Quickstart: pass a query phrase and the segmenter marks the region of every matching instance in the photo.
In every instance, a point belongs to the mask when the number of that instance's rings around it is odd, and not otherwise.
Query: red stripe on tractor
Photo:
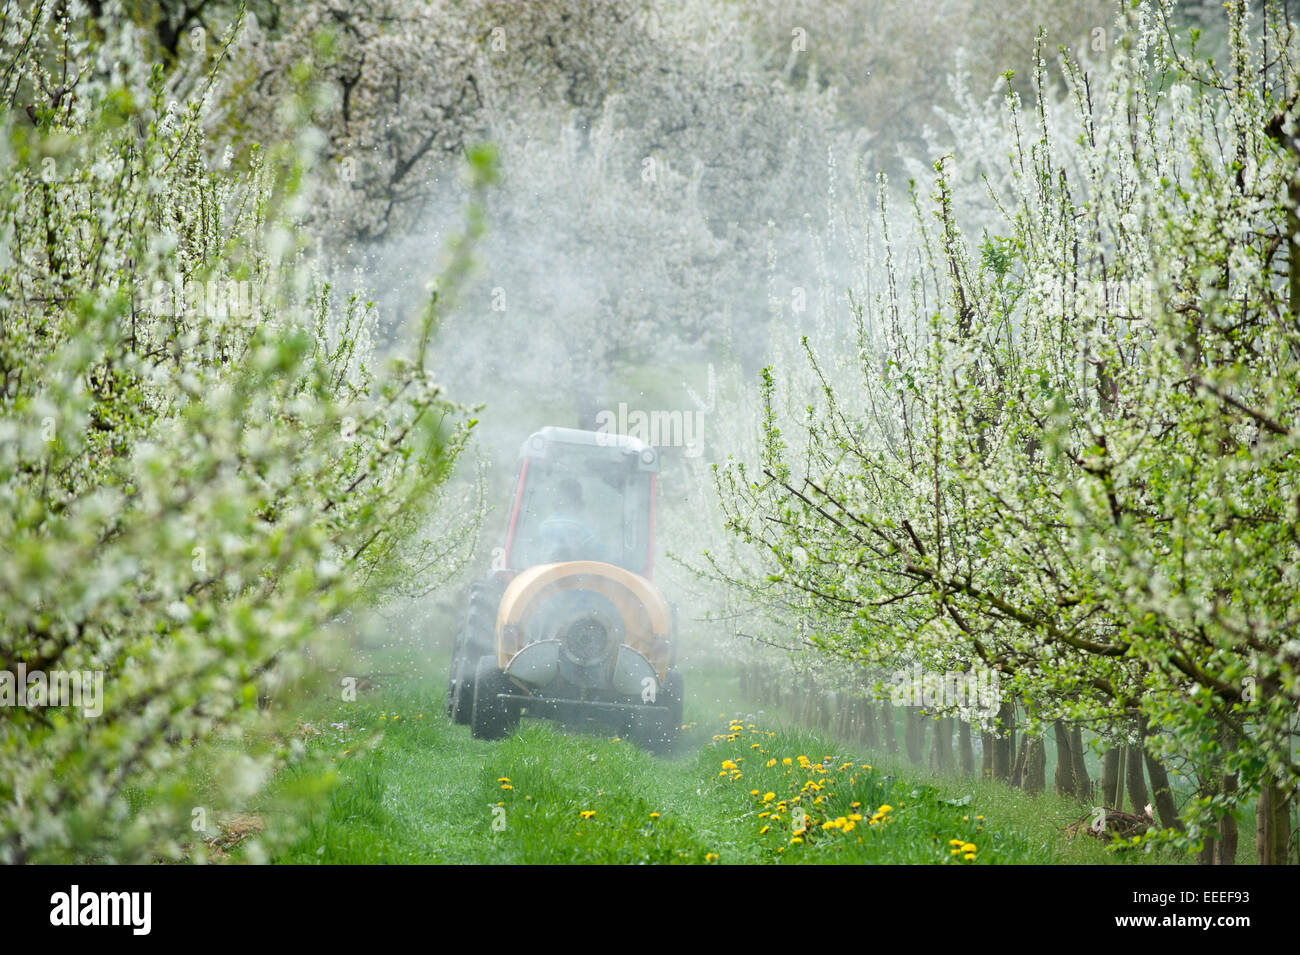
[[[528,466],[528,458],[523,459],[516,489],[516,493],[507,534],[503,558],[503,568],[510,569],[510,553],[512,548]]]

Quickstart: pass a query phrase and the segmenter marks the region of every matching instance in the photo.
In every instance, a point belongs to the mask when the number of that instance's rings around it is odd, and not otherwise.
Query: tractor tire
[[[489,653],[494,639],[494,628],[499,596],[494,589],[483,581],[473,581],[470,586],[467,606],[454,640],[449,676],[446,705],[447,716],[455,723],[465,726],[471,722],[474,691],[475,664],[480,655]]]
[[[520,715],[518,706],[496,698],[499,693],[511,692],[513,685],[499,668],[495,656],[485,655],[479,659],[473,681],[473,699],[470,719],[471,733],[474,739],[496,740],[508,735],[518,724]]]

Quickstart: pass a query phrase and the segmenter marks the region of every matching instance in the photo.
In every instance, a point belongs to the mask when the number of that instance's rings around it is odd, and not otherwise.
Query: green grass
[[[311,792],[306,769],[282,773],[267,800],[282,809],[267,813],[268,844],[282,843],[271,859],[281,863],[857,863],[1018,864],[1184,861],[1175,857],[1109,853],[1091,837],[1066,838],[1062,830],[1082,813],[1079,804],[1049,793],[1030,796],[996,782],[931,778],[912,768],[879,763],[821,735],[781,727],[758,716],[734,733],[720,711],[745,716],[733,682],[720,673],[687,675],[697,690],[687,707],[688,729],[672,757],[656,757],[623,740],[527,720],[513,737],[499,742],[472,741],[467,728],[451,724],[441,712],[442,685],[431,671],[363,695],[358,703],[319,704],[301,719],[314,725],[305,742],[309,754],[332,771],[335,785],[325,793],[285,802],[284,794]],[[976,845],[973,861],[952,852],[954,839]],[[808,829],[793,842],[797,806],[807,812]],[[843,817],[842,828],[821,826]]]

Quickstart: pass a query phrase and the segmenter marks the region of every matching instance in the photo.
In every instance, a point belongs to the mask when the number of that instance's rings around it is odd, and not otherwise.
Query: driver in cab
[[[542,522],[539,529],[545,561],[553,563],[577,560],[602,560],[601,549],[596,536],[586,518],[586,508],[581,484],[573,478],[566,478],[559,482],[557,489],[557,504],[553,513]]]

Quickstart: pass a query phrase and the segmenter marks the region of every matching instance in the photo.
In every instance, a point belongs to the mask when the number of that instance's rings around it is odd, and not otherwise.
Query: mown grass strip
[[[289,863],[411,863],[422,862],[552,864],[798,863],[1021,864],[1124,861],[1091,839],[1066,842],[1060,830],[1077,807],[1048,793],[1033,797],[990,783],[927,780],[915,771],[880,766],[819,734],[763,725],[760,718],[711,721],[720,732],[688,735],[674,758],[656,757],[623,740],[528,721],[512,738],[496,743],[473,741],[464,727],[453,726],[431,702],[427,686],[405,685],[380,692],[365,702],[321,711],[316,724],[331,730],[307,737],[308,748],[337,772],[338,786],[304,813],[301,835],[274,860]]]

